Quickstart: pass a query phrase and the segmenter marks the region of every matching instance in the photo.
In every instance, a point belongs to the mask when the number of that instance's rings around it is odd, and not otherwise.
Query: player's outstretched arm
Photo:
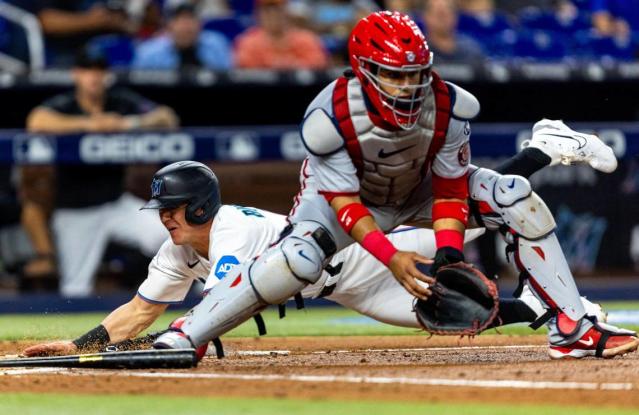
[[[22,352],[27,357],[71,354],[96,349],[111,343],[115,343],[135,337],[154,322],[167,308],[168,304],[155,304],[145,301],[140,297],[136,295],[132,300],[116,309],[105,318],[101,324],[73,341],[68,340],[37,344],[26,349]]]
[[[433,279],[423,274],[416,268],[415,263],[420,262],[428,264],[432,261],[414,252],[408,252],[398,251],[384,235],[368,210],[361,202],[360,196],[338,196],[331,199],[330,203],[337,215],[338,220],[346,232],[365,249],[391,270],[392,274],[404,288],[412,295],[419,298],[425,299],[431,294],[430,290],[419,284],[417,280],[430,284],[434,283]]]
[[[135,295],[131,301],[121,306],[110,314],[103,320],[102,324],[106,329],[109,334],[110,343],[114,343],[133,338],[151,325],[167,308],[169,304],[163,304],[151,303],[142,299],[139,295]]]

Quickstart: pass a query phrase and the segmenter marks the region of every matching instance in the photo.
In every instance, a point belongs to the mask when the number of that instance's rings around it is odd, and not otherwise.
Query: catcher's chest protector
[[[433,72],[433,80],[423,105],[422,115],[417,125],[411,130],[388,131],[373,124],[367,110],[361,86],[357,79],[339,78],[333,93],[333,110],[350,156],[358,171],[361,187],[360,194],[362,198],[376,205],[400,204],[407,200],[414,188],[420,183],[423,176],[429,173],[429,166],[433,158],[444,143],[450,118],[450,98],[447,85]]]

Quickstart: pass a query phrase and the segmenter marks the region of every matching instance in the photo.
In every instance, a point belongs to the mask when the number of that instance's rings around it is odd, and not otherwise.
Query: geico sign
[[[116,134],[110,135],[92,134],[83,136],[80,143],[80,157],[83,162],[88,163],[119,162],[127,162],[138,161],[151,162],[181,160],[194,158],[194,141],[192,136],[180,133],[168,134],[150,133],[148,134]]]

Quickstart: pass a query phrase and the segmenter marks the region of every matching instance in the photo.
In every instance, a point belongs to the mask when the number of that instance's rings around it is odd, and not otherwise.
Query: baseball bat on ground
[[[78,368],[125,369],[155,369],[162,368],[171,369],[192,368],[197,366],[198,360],[194,349],[173,349],[171,350],[144,350],[120,352],[109,352],[89,354],[47,357],[7,359],[0,359],[0,367],[55,367]]]

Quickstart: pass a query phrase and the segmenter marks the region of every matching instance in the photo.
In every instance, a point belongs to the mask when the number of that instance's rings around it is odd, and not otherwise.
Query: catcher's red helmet
[[[433,58],[433,54],[429,49],[424,36],[413,20],[406,15],[396,12],[385,11],[374,13],[360,20],[351,33],[348,47],[351,66],[372,104],[386,122],[404,129],[411,129],[419,119],[426,90],[432,79],[430,74]],[[418,73],[419,77],[411,77],[417,81],[408,85],[395,83],[380,79],[380,70],[391,74],[391,79],[401,79],[407,75]],[[401,90],[402,94],[392,94],[383,87]]]

